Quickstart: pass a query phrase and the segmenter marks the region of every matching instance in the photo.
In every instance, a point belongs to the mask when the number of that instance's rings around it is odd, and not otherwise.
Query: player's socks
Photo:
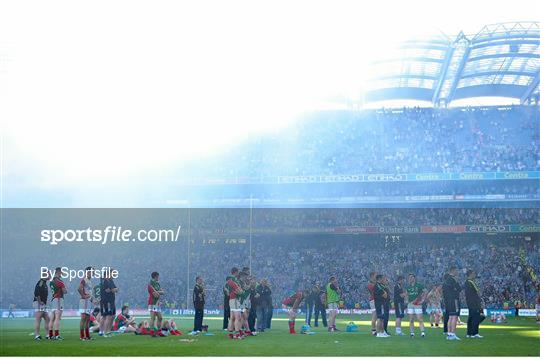
[[[49,337],[53,337],[53,330],[49,330],[49,334],[48,335]]]
[[[54,332],[54,336],[57,337],[59,336],[59,330],[55,330]]]
[[[295,329],[294,327],[295,323],[293,321],[289,321],[288,323],[289,327],[289,332],[290,334],[294,334],[295,333]]]
[[[398,334],[398,335],[402,333],[401,328],[397,327],[395,330],[396,334]]]
[[[85,337],[85,331],[84,329],[80,329],[80,339],[84,339]]]
[[[85,328],[85,332],[86,338],[91,338],[90,335],[90,330],[89,328]]]

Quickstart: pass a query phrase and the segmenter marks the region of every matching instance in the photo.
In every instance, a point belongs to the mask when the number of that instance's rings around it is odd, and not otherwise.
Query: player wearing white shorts
[[[46,333],[49,326],[49,316],[47,310],[47,303],[48,293],[47,282],[50,276],[49,276],[48,271],[37,283],[35,287],[34,292],[33,307],[35,311],[35,329],[34,334],[35,340],[41,340],[40,329],[41,321],[43,318]],[[51,338],[47,332],[46,339]]]
[[[54,276],[50,284],[52,296],[51,304],[52,314],[52,318],[49,324],[49,333],[50,339],[59,340],[64,340],[60,335],[60,323],[62,315],[64,302],[64,295],[68,292],[65,285],[61,278],[62,272],[61,267],[57,267],[55,270]]]
[[[287,311],[288,320],[289,328],[289,334],[296,334],[295,327],[295,320],[298,312],[298,308],[300,304],[305,297],[305,293],[301,291],[298,291],[283,300],[282,305],[283,303],[283,309]]]
[[[242,308],[240,302],[239,295],[243,294],[240,282],[238,278],[239,272],[238,268],[234,267],[231,270],[231,274],[226,278],[226,282],[224,287],[224,291],[229,297],[229,302],[230,312],[231,316],[228,325],[228,334],[231,339],[243,339],[244,336],[242,330]]]
[[[242,293],[237,296],[240,305],[241,315],[241,327],[240,334],[243,336],[248,336],[253,335],[249,327],[248,319],[249,317],[249,312],[251,308],[250,293],[251,295],[251,278],[249,275],[249,268],[243,268],[238,277],[240,282],[240,285],[242,289]]]
[[[148,301],[148,309],[150,313],[150,333],[153,338],[158,336],[163,337],[161,330],[162,317],[160,304],[161,304],[160,298],[164,293],[163,289],[161,289],[159,281],[159,272],[152,272],[150,281],[147,287],[148,292],[149,296]]]
[[[418,321],[421,332],[421,336],[425,338],[425,329],[423,319],[422,305],[425,299],[427,294],[426,290],[423,285],[417,283],[415,275],[411,273],[408,277],[408,285],[406,288],[408,303],[407,308],[407,312],[409,316],[410,330],[410,335],[412,339],[415,335],[414,330],[414,323],[415,319]]]
[[[440,321],[442,313],[441,303],[442,297],[442,285],[435,285],[430,291],[427,296],[427,301],[428,303],[427,310],[430,315],[430,323],[432,328],[438,328]]]
[[[87,267],[85,270],[85,277],[81,281],[78,287],[78,292],[80,296],[79,305],[79,313],[81,317],[80,322],[80,340],[91,340],[90,333],[90,316],[93,310],[92,295],[93,291],[93,287],[91,282],[92,274],[92,267]]]
[[[339,302],[341,298],[341,290],[339,287],[336,277],[331,276],[328,284],[326,285],[327,299],[329,315],[328,324],[328,331],[331,332],[340,331],[336,327],[336,319],[339,307]]]

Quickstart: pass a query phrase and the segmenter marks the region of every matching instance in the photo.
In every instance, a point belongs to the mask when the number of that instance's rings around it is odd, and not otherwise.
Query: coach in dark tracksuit
[[[315,327],[318,327],[318,320],[320,314],[322,322],[322,323],[324,327],[327,327],[326,308],[326,294],[325,292],[321,290],[320,286],[317,282],[316,287],[316,291],[314,294],[316,295],[315,300],[314,324]]]
[[[224,298],[224,303],[223,305],[224,309],[223,324],[223,328],[224,330],[228,329],[229,318],[230,316],[229,296],[229,295],[224,291],[223,290]]]
[[[443,312],[443,332],[445,335],[448,331],[448,323],[449,317],[446,311],[444,296],[443,299],[441,303],[441,307]],[[448,280],[449,274],[447,273],[445,273],[443,277],[443,283],[447,281]]]
[[[483,338],[479,334],[479,325],[485,318],[483,315],[482,307],[479,289],[475,281],[476,273],[472,270],[468,270],[466,276],[467,274],[467,279],[465,283],[465,294],[466,302],[468,307],[469,313],[467,324],[467,337]]]
[[[375,306],[378,322],[378,334],[385,332],[387,333],[387,328],[389,316],[390,302],[390,292],[387,286],[388,282],[385,276],[381,274],[376,276],[376,282],[374,294]]]
[[[193,290],[193,303],[195,311],[194,326],[194,330],[192,331],[198,332],[202,332],[202,326],[204,313],[205,297],[205,292],[203,282],[203,280],[199,275],[196,279],[196,283]]]
[[[443,284],[443,296],[445,308],[445,312],[448,316],[448,328],[447,335],[450,336],[450,339],[457,339],[455,336],[455,332],[458,318],[460,313],[460,306],[459,296],[461,289],[459,284],[456,279],[459,270],[455,267],[451,267],[445,280]]]
[[[403,287],[404,277],[400,275],[397,279],[397,281],[394,287],[394,300],[396,321],[395,323],[396,335],[402,335],[401,326],[401,322],[405,315],[405,307],[406,309],[405,300],[405,291]]]

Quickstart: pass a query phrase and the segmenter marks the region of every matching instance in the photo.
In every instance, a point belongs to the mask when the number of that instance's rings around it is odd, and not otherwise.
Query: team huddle
[[[444,324],[444,332],[448,340],[460,340],[455,333],[461,308],[460,295],[462,288],[458,281],[458,268],[451,267],[440,285],[436,285],[428,291],[416,278],[414,274],[409,274],[405,283],[405,276],[397,276],[392,296],[387,275],[371,272],[367,288],[370,295],[370,308],[372,312],[371,333],[378,338],[389,338],[388,325],[392,300],[395,313],[395,335],[403,336],[402,321],[408,314],[410,335],[415,338],[415,323],[418,322],[421,337],[425,337],[426,333],[423,317],[423,306],[427,305],[431,326],[437,328],[443,318]],[[81,340],[92,340],[90,332],[98,332],[99,336],[110,337],[112,333],[132,333],[157,337],[182,334],[177,328],[174,320],[164,320],[161,311],[161,299],[165,292],[159,283],[159,272],[152,272],[150,280],[147,286],[149,319],[138,323],[129,315],[129,307],[124,304],[121,309],[120,314],[116,314],[115,298],[118,290],[112,278],[108,276],[101,278],[99,284],[92,285],[92,267],[86,267],[85,276],[78,285]],[[260,288],[266,286],[265,279],[258,283],[251,274],[248,266],[240,270],[234,266],[226,280],[223,290],[228,308],[225,310],[226,328],[231,339],[240,339],[257,334],[254,321],[266,320],[252,312],[251,302],[261,294]],[[34,306],[36,314],[35,329],[35,340],[41,340],[40,329],[41,320],[45,320],[46,339],[61,340],[60,326],[67,288],[61,277],[61,268],[56,268],[50,283],[52,297],[50,302],[51,317],[48,313],[48,282],[50,278],[48,274],[41,278],[35,286],[34,295]],[[479,335],[478,328],[484,318],[479,289],[475,281],[476,273],[472,270],[467,270],[464,288],[469,314],[467,325],[467,338],[483,338]],[[336,326],[336,320],[342,300],[342,292],[337,277],[332,276],[322,291],[323,299],[328,315],[328,332],[340,331]],[[297,290],[281,302],[288,315],[289,333],[296,334],[295,323],[299,308],[309,294],[309,290]],[[196,288],[203,292],[202,279],[198,276]],[[262,327],[264,332],[265,322],[257,322],[257,327]],[[200,309],[199,325],[202,324],[202,309]]]
[[[92,340],[90,332],[98,332],[99,336],[107,338],[113,333],[134,333],[138,335],[149,335],[153,337],[164,337],[170,335],[179,335],[183,334],[177,329],[174,319],[164,320],[161,313],[160,298],[165,294],[159,283],[159,273],[153,272],[147,287],[148,295],[148,308],[150,315],[150,320],[144,320],[138,323],[129,315],[129,305],[123,305],[119,314],[116,314],[115,300],[118,289],[111,277],[106,276],[101,279],[99,284],[93,285],[92,280],[93,267],[86,267],[85,276],[80,282],[77,289],[79,295],[80,333],[80,341]],[[61,267],[55,269],[52,280],[48,273],[38,281],[34,290],[35,328],[35,340],[41,340],[40,330],[41,320],[45,322],[46,339],[63,340],[60,334],[60,326],[64,304],[64,297],[68,291],[61,277],[62,273]],[[50,303],[51,314],[49,317],[48,296],[48,284],[49,279],[52,296]]]

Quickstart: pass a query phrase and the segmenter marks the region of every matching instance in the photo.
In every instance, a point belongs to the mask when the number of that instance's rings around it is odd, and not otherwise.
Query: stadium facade
[[[374,75],[364,99],[365,103],[387,100],[411,100],[428,101],[438,107],[446,107],[455,100],[478,97],[506,97],[516,99],[522,104],[538,104],[540,91],[540,22],[517,22],[486,25],[477,34],[467,35],[461,32],[454,38],[443,35],[427,39],[406,41],[399,46],[398,55],[393,58],[381,60],[373,63]]]

